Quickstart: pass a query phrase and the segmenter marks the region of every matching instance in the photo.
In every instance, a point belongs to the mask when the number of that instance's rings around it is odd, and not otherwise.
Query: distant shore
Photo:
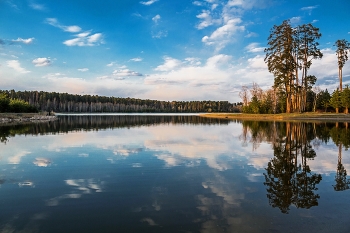
[[[54,115],[49,115],[45,113],[0,113],[0,125],[15,124],[17,124],[29,122],[39,122],[52,121],[57,120],[57,117]]]
[[[297,113],[285,114],[287,113],[279,114],[255,114],[233,113],[200,113],[199,116],[202,117],[223,119],[236,120],[243,120],[266,121],[306,121],[339,122],[350,122],[350,114],[338,113]],[[34,122],[41,122],[54,121],[58,119],[56,115],[49,115],[46,113],[0,113],[0,125],[13,125]]]
[[[206,113],[204,114],[200,114],[201,117],[218,118],[233,119],[247,120],[280,121],[294,121],[292,120],[301,121],[321,121],[342,122],[350,122],[350,114],[338,113],[339,114],[333,113],[295,113],[285,114],[287,113],[279,114],[255,114],[233,113]]]

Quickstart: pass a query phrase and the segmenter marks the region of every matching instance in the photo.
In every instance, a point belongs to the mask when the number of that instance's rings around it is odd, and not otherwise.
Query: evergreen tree
[[[339,109],[342,105],[341,97],[341,93],[338,89],[336,90],[332,93],[332,96],[330,100],[330,104],[336,111],[336,113],[339,113]]]
[[[292,99],[294,98],[295,84],[295,70],[297,66],[293,52],[294,50],[294,31],[290,24],[290,20],[285,20],[281,25],[277,26],[276,25],[271,29],[270,34],[268,38],[268,46],[265,50],[266,55],[265,58],[265,62],[267,63],[268,69],[274,76],[274,86],[282,91],[286,94],[286,112],[289,113],[293,111],[292,106]]]
[[[345,63],[348,59],[348,51],[350,48],[350,44],[347,40],[343,39],[341,40],[337,40],[334,45],[335,46],[337,47],[336,53],[338,60],[338,68],[339,86],[339,90],[342,91],[342,70],[345,64]]]
[[[310,86],[314,85],[316,80],[312,78],[317,78],[314,76],[309,76],[308,71],[310,68],[313,59],[321,59],[323,55],[319,48],[318,49],[319,43],[316,41],[321,38],[321,33],[319,32],[319,28],[314,27],[312,24],[305,24],[297,27],[297,46],[299,46],[298,50],[298,58],[301,62],[300,66],[302,70],[302,80],[301,85],[302,87],[301,110],[305,112],[306,104],[306,100],[307,96],[306,95],[307,91],[311,88]]]
[[[345,109],[344,113],[348,114],[348,109],[350,105],[350,90],[348,85],[346,85],[346,88],[342,91],[341,96],[341,103],[342,107],[346,108]]]

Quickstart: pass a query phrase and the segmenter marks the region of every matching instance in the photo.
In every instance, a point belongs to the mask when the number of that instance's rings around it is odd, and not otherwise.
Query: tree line
[[[94,95],[81,95],[64,93],[37,91],[26,91],[2,90],[0,93],[5,99],[12,100],[17,100],[25,102],[39,111],[77,113],[89,113],[104,112],[108,113],[119,112],[123,112],[127,113],[132,112],[143,112],[166,113],[182,113],[205,112],[240,112],[240,103],[231,103],[227,101],[163,101],[144,99],[110,97]],[[0,112],[7,110],[0,105]]]
[[[310,24],[305,24],[294,27],[292,27],[289,20],[284,20],[281,25],[275,25],[271,30],[268,39],[268,45],[265,51],[266,55],[264,60],[267,65],[268,71],[274,75],[274,85],[269,89],[265,91],[261,90],[257,84],[253,83],[253,87],[249,90],[247,86],[243,86],[240,94],[243,104],[243,112],[252,113],[284,113],[301,112],[321,110],[326,111],[328,107],[332,107],[336,112],[343,110],[348,114],[348,106],[350,102],[349,90],[348,86],[343,92],[342,77],[342,71],[346,61],[348,60],[348,54],[350,47],[350,43],[344,39],[335,42],[338,65],[339,88],[328,97],[327,90],[321,91],[319,87],[314,86],[318,78],[308,72],[314,60],[324,57],[319,47],[318,39],[322,36],[319,29]]]

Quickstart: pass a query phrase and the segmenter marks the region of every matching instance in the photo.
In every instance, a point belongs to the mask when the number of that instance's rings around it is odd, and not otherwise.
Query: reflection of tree
[[[341,153],[342,147],[343,146],[339,145],[339,150],[338,159],[337,170],[335,178],[336,185],[333,185],[335,191],[343,191],[347,189],[349,189],[350,180],[348,179],[347,178],[347,172],[343,165],[341,161],[342,159],[342,155]]]
[[[31,128],[26,124],[22,125],[11,125],[13,126],[8,125],[4,126],[0,126],[0,142],[6,144],[7,141],[8,143],[9,138],[14,136],[17,134],[24,134]]]
[[[242,133],[239,137],[239,138],[242,142],[243,147],[248,145],[248,140],[251,144],[252,142],[253,150],[256,150],[259,146],[261,142],[266,141],[274,141],[277,137],[277,129],[282,130],[278,127],[282,125],[278,124],[274,123],[276,122],[263,121],[265,122],[253,121],[243,121],[242,123],[243,127],[242,129]]]
[[[61,133],[67,133],[71,131],[85,131],[115,128],[125,128],[136,127],[159,124],[192,124],[194,125],[227,124],[231,121],[225,119],[206,118],[193,115],[149,115],[77,115],[79,116],[71,115],[59,116],[59,119],[56,121],[36,123],[29,123],[17,125],[0,125],[0,142],[6,143],[9,137],[17,134],[32,135],[54,133],[52,134]]]
[[[345,128],[343,128],[339,127],[339,124],[336,124],[336,127],[332,128],[330,132],[331,137],[334,142],[338,147],[338,157],[337,170],[335,178],[335,185],[333,185],[334,190],[337,191],[343,191],[350,188],[349,186],[350,182],[350,181],[347,177],[347,172],[342,163],[342,152],[343,142],[346,151],[349,147],[350,142],[349,138],[348,125],[349,124],[345,123]]]
[[[284,213],[288,213],[289,208],[292,204],[299,208],[310,208],[318,205],[319,195],[314,193],[317,189],[316,185],[319,184],[322,178],[320,174],[312,173],[310,168],[307,164],[307,160],[314,159],[316,154],[311,145],[307,133],[309,131],[305,123],[294,123],[286,122],[286,135],[282,140],[278,140],[273,144],[274,156],[267,165],[265,177],[265,184],[267,187],[269,202],[272,207],[277,207]],[[297,160],[301,157],[300,161]]]

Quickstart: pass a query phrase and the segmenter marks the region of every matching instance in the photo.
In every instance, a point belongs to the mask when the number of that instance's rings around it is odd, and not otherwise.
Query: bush
[[[4,112],[8,111],[10,100],[5,93],[0,93],[0,112]]]
[[[16,99],[11,99],[9,103],[9,109],[8,107],[9,112],[21,113],[30,112],[38,112],[38,110],[34,107],[32,106],[28,103],[22,100]]]

